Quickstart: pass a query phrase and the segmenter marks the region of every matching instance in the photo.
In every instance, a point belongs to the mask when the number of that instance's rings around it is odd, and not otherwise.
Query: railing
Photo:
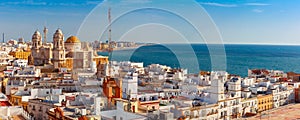
[[[34,120],[34,117],[32,116],[23,109],[22,110],[22,116],[27,120]]]

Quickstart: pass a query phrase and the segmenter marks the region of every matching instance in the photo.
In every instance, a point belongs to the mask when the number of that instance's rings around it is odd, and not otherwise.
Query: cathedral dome
[[[71,36],[64,42],[67,43],[80,43],[80,40],[75,36]]]
[[[37,39],[41,37],[41,35],[39,31],[35,31],[32,37],[32,39]]]
[[[62,33],[61,29],[57,29],[55,33],[59,34],[63,34]]]
[[[39,35],[40,36],[41,35],[39,31],[37,29],[34,33],[34,35]]]
[[[62,31],[59,29],[57,29],[53,36],[53,38],[58,38],[63,39],[64,36],[63,35]]]

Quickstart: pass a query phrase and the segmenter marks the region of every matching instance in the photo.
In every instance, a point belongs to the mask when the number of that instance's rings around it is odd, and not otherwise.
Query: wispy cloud
[[[243,5],[252,6],[270,6],[272,4],[260,3],[246,3]]]
[[[50,3],[47,5],[54,6],[81,6],[86,4],[84,3]]]
[[[89,5],[96,5],[102,2],[103,1],[87,1],[86,4]]]
[[[259,9],[254,9],[252,11],[257,13],[261,13],[265,10]]]
[[[84,14],[76,13],[72,13],[66,12],[68,13],[62,12],[61,13],[46,11],[37,11],[39,12],[35,12],[42,15],[53,16],[84,16]]]
[[[12,5],[27,5],[42,6],[48,5],[53,6],[75,6],[90,5],[96,5],[102,2],[101,0],[90,0],[83,2],[38,2],[30,0],[25,1],[27,0],[19,2],[4,2],[0,3],[1,6]]]
[[[211,2],[207,2],[205,3],[201,3],[199,4],[212,6],[223,7],[229,7],[227,8],[233,7],[237,7],[237,5],[235,4],[227,4],[217,3]]]
[[[47,3],[45,2],[35,2],[31,1],[27,0],[29,1],[17,2],[4,2],[0,3],[0,5],[47,5]]]
[[[123,0],[120,2],[128,4],[141,4],[150,3],[153,1],[149,0]]]

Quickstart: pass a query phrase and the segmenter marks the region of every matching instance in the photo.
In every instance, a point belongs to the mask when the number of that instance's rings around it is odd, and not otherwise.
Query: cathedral
[[[32,64],[38,66],[40,65],[49,64],[51,63],[52,55],[52,44],[47,44],[47,42],[42,43],[42,37],[39,31],[35,31],[33,35],[32,36],[32,42],[31,53],[31,57],[32,57],[34,61],[30,61],[34,63]],[[44,39],[46,42],[46,33],[47,29],[45,27],[44,32]]]
[[[35,31],[35,32],[32,37],[32,39],[31,56],[33,60],[30,62],[37,66],[46,65],[53,65],[53,69],[62,68],[74,69],[87,70],[91,70],[95,71],[97,65],[100,64],[109,62],[107,57],[99,56],[96,54],[94,52],[89,46],[90,45],[86,42],[80,42],[80,40],[75,36],[70,36],[65,42],[64,40],[64,36],[63,32],[59,29],[56,30],[53,36],[53,43],[47,43],[47,33],[48,29],[44,28],[44,42],[42,42],[42,36],[39,31]]]

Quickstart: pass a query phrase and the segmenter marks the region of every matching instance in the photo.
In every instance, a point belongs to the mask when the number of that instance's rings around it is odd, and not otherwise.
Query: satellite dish
[[[46,96],[46,100],[50,100],[50,96]]]

